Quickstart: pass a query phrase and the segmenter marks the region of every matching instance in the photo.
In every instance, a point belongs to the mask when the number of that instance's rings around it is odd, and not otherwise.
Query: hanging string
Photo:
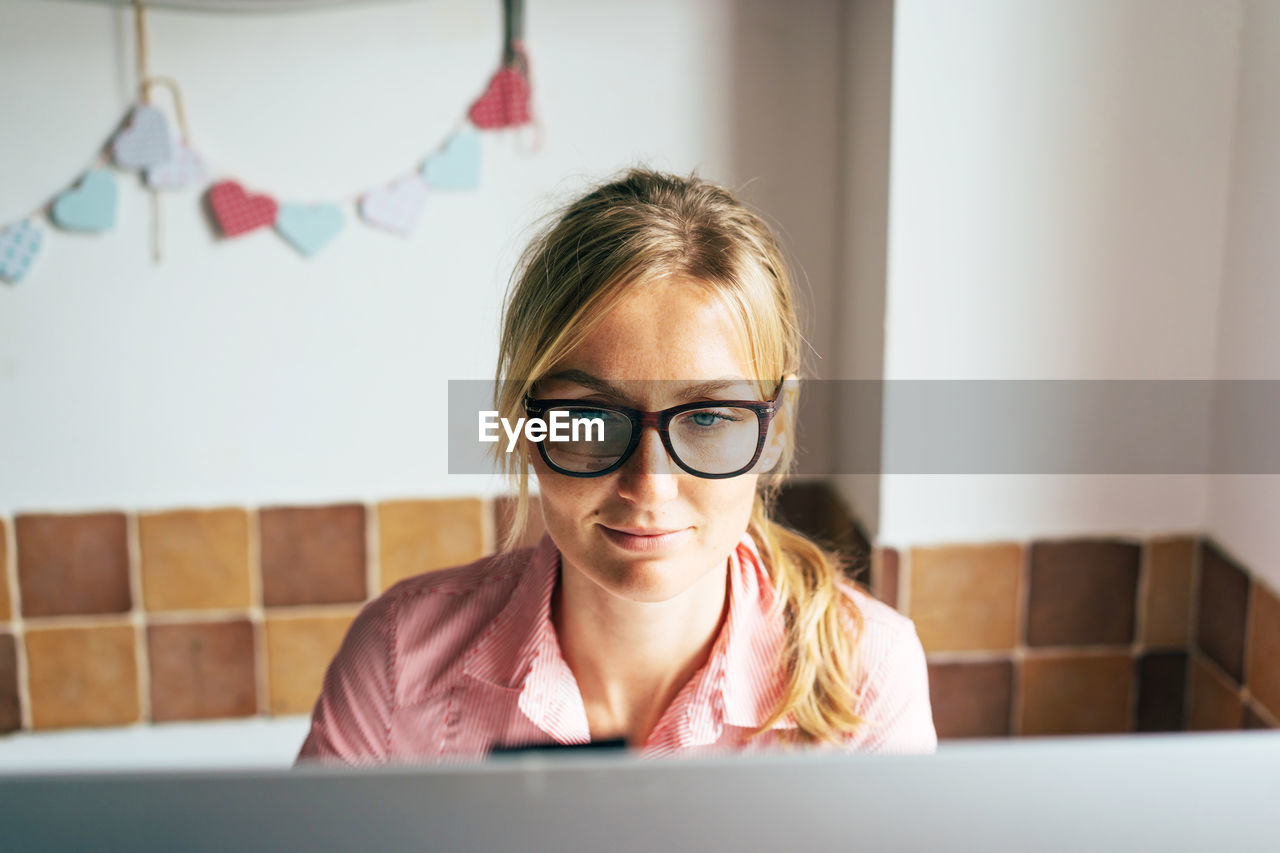
[[[527,53],[524,48],[524,0],[503,0],[504,32],[502,63],[503,67],[514,69],[521,74],[529,85],[530,99],[529,110],[533,133],[533,138],[528,151],[535,152],[542,148],[544,141],[544,129],[539,116],[533,108],[532,99],[533,90]]]
[[[135,35],[136,70],[139,89],[139,99],[142,104],[151,104],[150,89],[151,80],[148,68],[148,48],[145,12],[142,0],[133,0]],[[156,187],[149,187],[152,212],[152,247],[153,263],[158,265],[162,262],[164,235],[161,195]],[[176,85],[170,90],[174,93],[175,105],[178,101]]]
[[[151,89],[155,86],[160,86],[168,90],[174,105],[174,110],[183,139],[190,147],[192,138],[188,124],[179,86],[175,79],[165,76],[145,78],[142,85],[143,96],[146,103],[151,103]]]
[[[135,31],[135,47],[136,73],[139,86],[139,96],[143,103],[149,103],[149,96],[145,84],[149,76],[148,69],[148,49],[145,10],[141,0],[133,0]]]

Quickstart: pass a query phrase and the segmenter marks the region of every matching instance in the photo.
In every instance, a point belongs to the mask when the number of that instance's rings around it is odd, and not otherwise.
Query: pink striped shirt
[[[559,553],[548,535],[534,548],[488,557],[466,566],[420,575],[400,582],[365,607],[353,623],[327,672],[299,758],[354,763],[475,759],[495,747],[553,742],[572,744],[591,740],[586,712],[574,675],[562,656],[550,615],[551,596],[560,570]],[[780,730],[796,727],[787,717],[748,743],[746,736],[769,717],[784,684],[775,663],[784,638],[781,616],[770,616],[775,591],[752,538],[745,534],[730,558],[728,614],[706,663],[687,682],[662,715],[640,752],[643,756],[765,749],[780,744]],[[936,747],[924,653],[912,621],[849,584],[844,586],[864,614],[859,714],[872,722],[845,739],[846,751],[932,752]]]

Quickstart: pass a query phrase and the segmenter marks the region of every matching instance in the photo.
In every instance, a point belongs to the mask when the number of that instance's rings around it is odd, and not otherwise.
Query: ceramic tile
[[[324,675],[358,609],[353,607],[349,612],[316,616],[293,616],[268,614],[266,621],[266,638],[268,663],[269,709],[272,714],[301,714],[310,713],[320,692]]]
[[[1051,735],[1121,733],[1130,731],[1130,695],[1133,679],[1133,664],[1129,654],[1109,654],[1037,656],[1028,658],[1022,662],[1020,731],[1022,735]]]
[[[1141,551],[1137,545],[1118,541],[1074,540],[1034,543],[1031,549],[1027,625],[1027,643],[1032,646],[1059,646],[1132,643],[1134,639],[1136,591]]]
[[[232,621],[148,626],[147,635],[151,682],[152,717],[156,722],[249,716],[257,712],[254,631],[248,619]]]
[[[8,522],[0,517],[0,623],[12,618],[13,610],[10,598],[8,554]]]
[[[263,603],[267,606],[361,602],[367,598],[366,563],[366,530],[365,507],[357,504],[344,505],[293,508],[289,507],[263,509],[260,513],[261,562]]]
[[[1243,704],[1236,689],[1224,676],[1207,664],[1201,656],[1195,655],[1189,671],[1189,680],[1187,718],[1187,729],[1192,731],[1215,730],[1239,730],[1243,723]]]
[[[118,513],[94,513],[75,515],[19,515],[15,522],[19,581],[23,617],[83,614],[107,614],[127,612],[132,606],[129,582],[125,515]]]
[[[1251,596],[1248,639],[1246,684],[1254,698],[1276,716],[1280,718],[1280,597],[1255,580]]]
[[[1011,649],[1016,641],[1017,612],[1024,555],[1022,546],[1015,544],[985,544],[911,548],[909,615],[914,621],[923,646],[927,652],[959,650]]]
[[[1201,575],[1199,589],[1199,609],[1196,639],[1196,646],[1216,663],[1239,685],[1244,678],[1245,620],[1248,606],[1249,580],[1248,575],[1211,542],[1202,542],[1200,554]]]
[[[21,728],[20,700],[18,682],[15,638],[10,634],[0,632],[0,735]]]
[[[475,498],[444,500],[421,500],[384,502],[378,506],[381,588],[385,590],[398,581],[422,573],[469,563],[485,555],[484,526],[484,503]]]
[[[120,726],[137,722],[140,718],[138,682],[136,630],[129,625],[85,628],[28,628],[24,639],[28,664],[28,678],[33,729],[96,726]]]
[[[249,538],[248,514],[242,509],[188,510],[142,515],[139,519],[140,547],[144,605],[150,611],[247,608],[250,604]]]
[[[1188,657],[1185,652],[1162,651],[1143,654],[1138,662],[1138,702],[1136,730],[1140,732],[1176,731],[1184,729],[1183,712]]]
[[[1146,581],[1143,588],[1144,606],[1142,641],[1147,647],[1184,648],[1189,644],[1191,635],[1192,594],[1196,541],[1191,538],[1177,538],[1146,543]]]
[[[1012,661],[932,663],[928,665],[930,694],[935,728],[940,739],[971,737],[1000,737],[1009,735],[1013,674]]]
[[[540,500],[537,495],[529,495],[528,518],[522,534],[514,548],[533,547],[541,539],[546,530],[542,516]],[[494,514],[495,546],[501,548],[513,520],[517,498],[510,496],[501,496],[494,499],[493,510]]]

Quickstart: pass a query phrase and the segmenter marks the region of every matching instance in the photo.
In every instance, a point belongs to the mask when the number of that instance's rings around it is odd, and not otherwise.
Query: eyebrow
[[[621,400],[627,400],[629,396],[617,386],[605,380],[578,369],[568,369],[547,375],[543,380],[550,380],[570,382]],[[682,388],[676,399],[687,401],[709,397],[724,390],[751,381],[744,378],[727,378],[696,383]]]

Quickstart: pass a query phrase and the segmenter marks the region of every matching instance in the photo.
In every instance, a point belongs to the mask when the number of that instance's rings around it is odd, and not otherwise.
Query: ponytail
[[[836,743],[868,721],[856,714],[859,697],[854,685],[858,683],[859,667],[855,652],[863,630],[862,611],[840,586],[842,572],[839,560],[807,538],[770,519],[765,500],[757,494],[748,528],[769,572],[782,605],[785,623],[785,641],[779,664],[787,678],[778,706],[753,736],[758,735],[789,715],[796,725],[799,741]]]

